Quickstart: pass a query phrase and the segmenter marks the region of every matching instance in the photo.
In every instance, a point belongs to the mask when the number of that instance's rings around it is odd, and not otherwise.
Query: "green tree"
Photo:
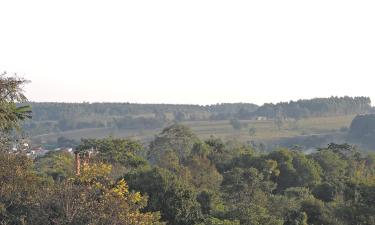
[[[109,138],[97,139],[82,139],[80,145],[75,149],[82,154],[89,152],[91,152],[98,160],[115,165],[119,165],[124,167],[124,172],[131,169],[147,165],[147,161],[140,156],[143,152],[143,146],[138,142],[133,140],[127,139],[108,137]]]
[[[279,176],[277,176],[276,181],[278,185],[278,192],[282,191],[290,187],[313,187],[321,182],[321,169],[319,165],[313,160],[308,158],[301,153],[297,152],[293,152],[286,149],[281,150],[270,153],[268,157],[273,160],[277,161],[278,169],[280,172]]]
[[[275,186],[272,182],[266,181],[261,173],[256,168],[248,168],[244,169],[238,168],[234,168],[226,173],[225,174],[223,184],[223,188],[225,192],[225,199],[228,205],[229,210],[228,214],[230,218],[239,220],[243,224],[249,225],[252,224],[270,224],[268,225],[282,224],[282,220],[275,217],[268,211],[268,201],[271,193]]]
[[[148,153],[148,159],[153,163],[160,163],[160,160],[165,151],[171,150],[176,153],[180,160],[181,161],[187,158],[190,154],[193,147],[195,143],[199,142],[198,137],[187,127],[179,124],[175,124],[166,128],[152,141],[150,145],[150,149]]]
[[[147,203],[147,198],[143,197],[139,192],[133,192],[129,191],[128,186],[125,180],[121,179],[116,182],[110,178],[111,166],[104,164],[92,164],[84,167],[80,176],[65,180],[65,181],[56,185],[45,194],[47,196],[46,200],[42,202],[42,207],[48,219],[45,223],[52,224],[74,224],[78,225],[85,224],[101,225],[106,224],[110,225],[115,224],[144,225],[142,224],[158,225],[164,224],[159,221],[159,213],[141,212]]]
[[[222,220],[217,218],[211,217],[207,218],[201,223],[197,225],[240,225],[240,222],[237,220]]]
[[[253,127],[249,129],[249,134],[252,138],[253,137],[256,135],[256,128]]]
[[[3,224],[23,224],[27,222],[37,207],[35,199],[35,194],[38,189],[39,180],[32,169],[32,161],[22,154],[18,154],[10,153],[10,143],[9,132],[20,127],[19,123],[25,119],[30,117],[30,108],[27,106],[17,106],[17,103],[21,103],[27,100],[23,93],[22,87],[27,82],[23,79],[15,76],[11,77],[4,73],[0,75],[0,164],[0,222]]]
[[[44,156],[36,159],[35,163],[35,167],[38,172],[39,172],[41,176],[51,177],[54,181],[59,181],[59,182],[71,177],[74,175],[74,161],[73,157],[70,153],[64,152],[53,152],[53,151],[48,153]]]
[[[241,130],[243,126],[242,124],[238,119],[234,118],[230,120],[230,123],[233,128],[233,129],[237,130]]]
[[[161,215],[163,221],[167,221],[171,225],[188,225],[195,224],[201,221],[202,219],[201,207],[197,200],[197,196],[193,188],[186,185],[186,183],[182,182],[172,173],[164,169],[159,168],[155,168],[150,170],[134,172],[125,176],[125,178],[128,182],[131,190],[138,191],[149,196],[148,200],[148,204],[145,209],[148,211],[160,211]]]
[[[3,224],[14,224],[16,225],[27,224],[32,221],[34,217],[34,213],[38,212],[38,191],[41,186],[40,179],[38,178],[33,170],[33,165],[31,160],[22,154],[16,154],[0,153],[0,222]]]
[[[20,122],[28,118],[31,118],[31,108],[27,105],[23,105],[19,106],[18,104],[21,104],[27,101],[27,99],[23,93],[23,86],[27,81],[23,79],[16,76],[8,76],[5,72],[0,75],[0,146],[2,151],[9,150],[10,140],[10,132],[16,129],[20,129]]]

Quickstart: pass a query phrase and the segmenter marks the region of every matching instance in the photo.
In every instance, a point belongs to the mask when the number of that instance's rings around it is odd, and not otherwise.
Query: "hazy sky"
[[[16,72],[33,82],[26,87],[28,98],[35,101],[104,101],[154,103],[193,103],[204,104],[222,102],[250,102],[259,103],[304,98],[350,95],[370,96],[375,102],[375,1],[315,0],[311,1],[301,0],[254,0],[238,1],[202,0],[172,1],[154,0],[147,1],[139,0],[125,1],[66,0],[62,1],[48,0],[0,0],[0,71]]]

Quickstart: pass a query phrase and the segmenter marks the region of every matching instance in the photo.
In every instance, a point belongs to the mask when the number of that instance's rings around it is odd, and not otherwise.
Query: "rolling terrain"
[[[272,142],[287,138],[300,137],[318,135],[335,134],[345,132],[350,125],[355,115],[347,115],[343,116],[321,117],[314,117],[297,120],[285,120],[279,128],[276,124],[274,120],[270,119],[266,120],[240,120],[240,123],[243,124],[241,129],[234,129],[229,120],[209,121],[187,121],[181,123],[191,128],[200,138],[204,139],[213,136],[227,140],[235,139],[241,142],[255,141],[260,142]],[[45,134],[32,136],[32,140],[44,143],[56,141],[60,137],[77,140],[78,141],[82,138],[101,138],[110,136],[131,138],[144,142],[148,142],[154,138],[154,136],[160,132],[163,128],[151,129],[144,129],[140,130],[136,129],[99,128],[98,128],[86,128],[66,131],[62,132],[53,132]]]

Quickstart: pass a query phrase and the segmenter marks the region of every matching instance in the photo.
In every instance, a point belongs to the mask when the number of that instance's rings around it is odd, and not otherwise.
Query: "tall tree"
[[[27,99],[23,93],[23,85],[27,82],[25,79],[14,76],[9,76],[5,73],[0,74],[0,148],[2,145],[2,150],[5,150],[5,148],[9,148],[9,140],[9,132],[20,127],[19,125],[20,121],[31,117],[31,110],[29,106],[25,105],[21,106],[17,106],[18,103],[24,103]]]

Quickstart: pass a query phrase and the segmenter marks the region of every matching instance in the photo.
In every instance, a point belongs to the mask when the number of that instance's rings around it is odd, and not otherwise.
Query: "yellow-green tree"
[[[141,212],[147,203],[147,198],[142,196],[139,192],[133,192],[129,191],[126,181],[122,179],[115,182],[110,178],[111,166],[107,164],[93,164],[83,167],[81,175],[67,180],[59,184],[49,193],[49,197],[44,206],[54,224],[65,224],[116,225],[158,225],[163,223],[159,222],[160,217],[159,213],[147,212]]]

